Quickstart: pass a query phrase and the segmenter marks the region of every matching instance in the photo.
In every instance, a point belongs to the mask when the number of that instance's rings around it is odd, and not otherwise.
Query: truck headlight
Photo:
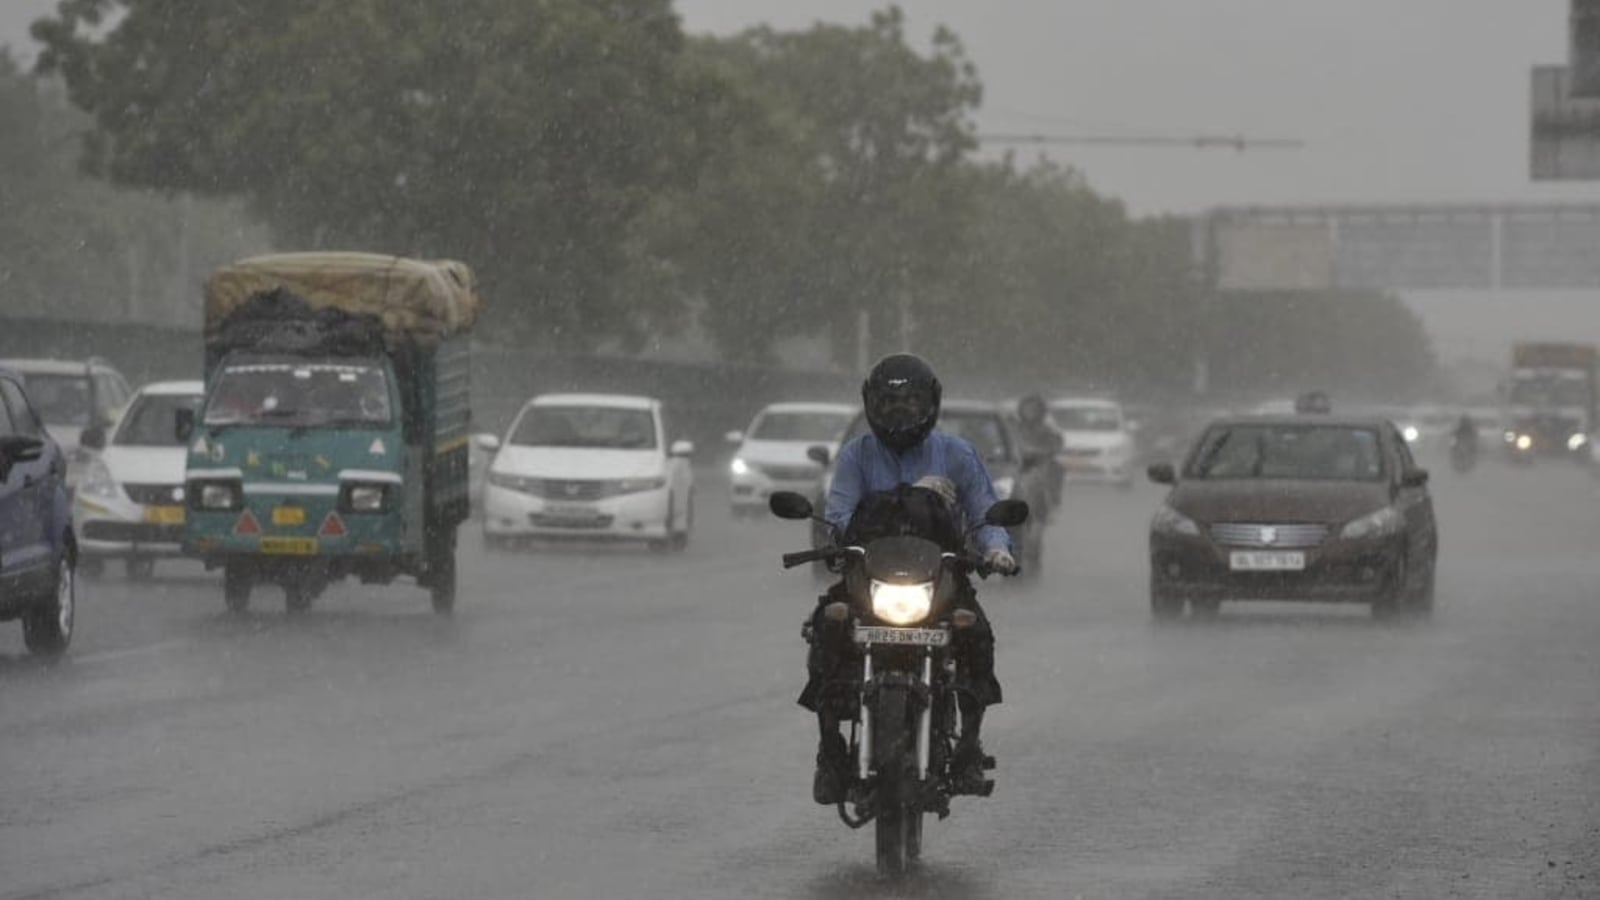
[[[1198,537],[1201,532],[1197,523],[1192,519],[1184,515],[1167,505],[1163,505],[1157,511],[1152,520],[1151,525],[1152,530],[1157,533]]]
[[[1515,437],[1514,446],[1519,450],[1527,451],[1533,446],[1533,440],[1531,436],[1526,434],[1520,434]]]
[[[344,501],[342,505],[346,511],[358,513],[375,513],[384,511],[388,504],[388,486],[380,484],[370,484],[352,483],[344,488]]]
[[[188,491],[191,505],[200,510],[219,511],[235,510],[242,507],[242,487],[238,482],[224,481],[209,481],[191,485]]]
[[[1358,540],[1388,534],[1399,530],[1405,521],[1398,511],[1392,507],[1386,507],[1375,512],[1350,521],[1344,527],[1340,535],[1345,539]]]
[[[912,625],[925,620],[931,609],[934,587],[933,582],[905,585],[873,580],[871,584],[871,596],[874,616],[884,621],[901,626]]]

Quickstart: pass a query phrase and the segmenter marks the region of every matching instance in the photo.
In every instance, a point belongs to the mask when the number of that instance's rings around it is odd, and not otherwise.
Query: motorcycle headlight
[[[122,496],[121,488],[113,479],[107,466],[101,460],[95,459],[86,465],[77,491],[87,497],[110,501],[119,500]]]
[[[931,582],[907,585],[897,584],[873,580],[871,584],[871,596],[874,616],[893,625],[908,626],[925,620],[931,610],[934,588]]]
[[[1190,518],[1178,512],[1170,506],[1163,505],[1157,511],[1152,520],[1151,527],[1154,532],[1165,534],[1171,534],[1198,537],[1201,533],[1198,524]]]
[[[750,468],[746,462],[741,458],[735,457],[731,462],[730,467],[732,474],[736,476],[742,476],[749,473]]]
[[[1008,476],[994,479],[993,484],[997,498],[1002,500],[1011,498],[1015,488],[1015,478]]]
[[[1391,533],[1399,530],[1404,521],[1399,512],[1392,507],[1386,507],[1375,512],[1351,521],[1345,525],[1341,533],[1342,538],[1357,540]]]
[[[666,486],[668,480],[664,477],[650,477],[644,478],[622,479],[615,484],[617,493],[624,494],[657,490]]]

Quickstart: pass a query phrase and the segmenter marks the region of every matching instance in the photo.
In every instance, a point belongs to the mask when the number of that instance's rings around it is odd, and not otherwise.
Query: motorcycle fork
[[[927,780],[931,766],[933,702],[933,656],[931,648],[923,652],[920,690],[918,694],[923,698],[918,714],[916,738],[917,777],[921,780]],[[872,688],[874,677],[873,657],[869,649],[864,655],[862,679],[862,694],[858,704],[859,716],[859,729],[857,747],[858,778],[864,782],[871,776],[874,740],[873,724],[869,692]]]

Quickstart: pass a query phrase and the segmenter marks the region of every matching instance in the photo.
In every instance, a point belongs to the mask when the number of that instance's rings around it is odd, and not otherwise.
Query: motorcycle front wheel
[[[922,813],[916,802],[915,743],[915,718],[910,695],[902,688],[880,690],[873,712],[874,753],[877,770],[876,859],[879,875],[891,878],[903,877],[921,852]]]

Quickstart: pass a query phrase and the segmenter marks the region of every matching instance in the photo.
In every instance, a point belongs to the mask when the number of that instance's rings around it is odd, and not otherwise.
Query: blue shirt
[[[935,429],[923,442],[901,454],[894,454],[870,432],[860,435],[841,449],[828,495],[824,518],[843,534],[860,502],[865,494],[893,490],[899,483],[911,484],[926,476],[946,477],[955,485],[958,501],[966,523],[963,528],[982,521],[988,510],[998,499],[988,472],[975,448],[964,439]],[[975,535],[983,551],[1002,549],[1013,553],[1009,534],[1003,527],[985,526]]]

